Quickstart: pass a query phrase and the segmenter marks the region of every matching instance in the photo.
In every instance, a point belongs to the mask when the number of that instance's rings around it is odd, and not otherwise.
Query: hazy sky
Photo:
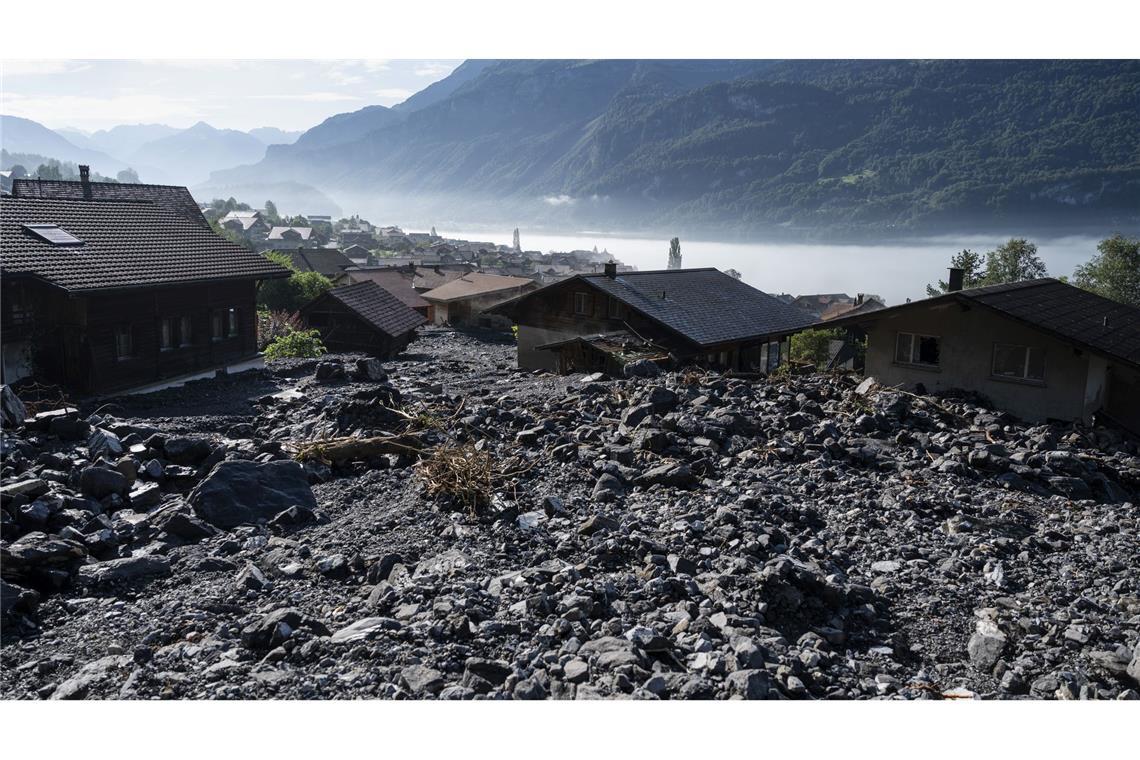
[[[70,60],[6,60],[0,61],[0,113],[30,118],[52,128],[71,127],[92,131],[120,124],[160,123],[183,128],[203,120],[216,127],[245,130],[266,125],[289,130],[306,130],[331,115],[373,105],[393,105],[449,74],[460,60]]]

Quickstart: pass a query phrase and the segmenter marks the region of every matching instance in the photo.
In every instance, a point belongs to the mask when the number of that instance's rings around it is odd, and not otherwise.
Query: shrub
[[[258,290],[258,306],[273,311],[296,311],[307,303],[332,287],[331,280],[317,272],[298,272],[287,255],[274,251],[269,251],[264,254],[269,260],[291,270],[293,274],[288,279],[274,279],[263,281]]]
[[[842,339],[845,331],[835,328],[829,329],[811,329],[795,334],[791,338],[790,354],[793,360],[810,362],[818,368],[824,368],[830,360],[830,341],[834,339]]]
[[[304,326],[300,316],[297,312],[278,311],[271,311],[267,309],[260,309],[257,315],[258,322],[257,326],[258,344],[259,350],[264,350],[267,346],[278,338],[283,337],[292,332],[302,330]]]
[[[274,360],[288,358],[316,358],[327,352],[320,338],[318,329],[310,330],[294,330],[273,340],[264,350],[264,355],[267,360]]]

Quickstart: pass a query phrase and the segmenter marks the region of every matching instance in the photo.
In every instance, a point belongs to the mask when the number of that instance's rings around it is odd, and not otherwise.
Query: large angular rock
[[[1126,672],[1139,687],[1140,685],[1140,645],[1138,645],[1135,650],[1132,658],[1127,668]]]
[[[145,556],[138,556],[110,560],[82,566],[79,571],[80,582],[93,586],[130,582],[140,579],[169,575],[171,571],[170,562],[163,557]]]
[[[760,700],[767,699],[770,687],[770,681],[768,675],[764,670],[755,669],[736,670],[726,678],[726,682],[732,694],[739,696],[747,700]]]
[[[614,637],[603,637],[588,641],[581,647],[578,653],[580,658],[591,659],[600,667],[611,669],[627,665],[636,665],[641,663],[642,658],[636,646],[630,641],[624,638]]]
[[[127,495],[129,487],[128,480],[120,471],[104,467],[94,466],[83,469],[80,478],[80,487],[83,494],[97,499],[101,499],[112,494]]]
[[[34,591],[0,580],[0,617],[7,618],[10,613],[32,613],[39,601],[39,594]]]
[[[72,565],[84,559],[87,555],[87,551],[83,545],[73,540],[51,537],[41,532],[33,532],[25,535],[15,542],[0,549],[0,571],[6,579],[19,579],[34,570],[44,568],[60,568]]]
[[[105,429],[95,427],[88,436],[87,445],[90,460],[94,460],[101,456],[109,462],[117,461],[121,457],[125,450],[121,441],[117,435]]]
[[[973,666],[984,672],[991,672],[1001,656],[1007,641],[1006,637],[995,624],[989,621],[979,621],[976,632],[971,636],[967,646],[968,653]]]
[[[27,411],[25,406],[8,384],[0,385],[0,424],[5,428],[16,428],[22,426],[27,416]]]
[[[198,465],[210,455],[212,448],[209,442],[203,439],[184,437],[175,437],[164,441],[163,452],[166,458],[174,464],[183,465]]]
[[[338,630],[331,635],[331,641],[337,643],[351,642],[370,638],[386,630],[397,630],[402,626],[399,622],[391,618],[379,617],[369,617],[357,621],[350,625]]]
[[[188,501],[198,516],[217,527],[228,528],[269,519],[295,505],[315,510],[317,503],[302,466],[296,462],[283,460],[264,463],[245,461],[227,461],[219,463],[189,495]]]

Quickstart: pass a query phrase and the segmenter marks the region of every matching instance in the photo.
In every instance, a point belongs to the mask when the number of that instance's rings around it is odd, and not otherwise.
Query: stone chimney
[[[955,292],[963,289],[964,282],[965,270],[961,268],[951,267],[949,270],[949,275],[948,292]]]
[[[604,275],[609,278],[612,279],[616,278],[617,270],[617,262],[611,261],[604,264]]]
[[[80,179],[82,185],[84,198],[89,200],[91,198],[90,177],[90,169],[89,165],[79,165]]]

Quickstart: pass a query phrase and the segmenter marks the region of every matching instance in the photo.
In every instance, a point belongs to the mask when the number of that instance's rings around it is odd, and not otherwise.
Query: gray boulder
[[[25,406],[8,384],[0,385],[0,423],[5,428],[16,428],[22,426],[27,416],[27,411]]]
[[[83,494],[97,499],[101,499],[112,494],[127,495],[129,487],[127,478],[118,470],[96,466],[83,469],[80,478],[80,487]]]
[[[170,562],[163,557],[147,556],[138,556],[117,559],[85,565],[79,568],[79,578],[82,583],[93,586],[130,582],[140,579],[169,575],[171,571]]]
[[[660,366],[648,359],[642,359],[627,363],[623,367],[623,373],[627,378],[640,377],[656,377],[661,374],[661,370]]]
[[[165,441],[163,448],[163,453],[168,460],[178,465],[198,465],[210,455],[212,447],[208,441],[199,438],[175,437]]]
[[[981,671],[988,672],[992,670],[1001,656],[1006,645],[1007,639],[994,623],[987,621],[979,621],[976,632],[971,636],[967,646],[967,650],[972,664]]]
[[[302,466],[297,462],[282,460],[265,463],[246,461],[224,461],[215,466],[206,478],[192,490],[187,500],[198,516],[217,527],[228,528],[269,519],[290,507],[299,506],[312,510],[318,506]]]

